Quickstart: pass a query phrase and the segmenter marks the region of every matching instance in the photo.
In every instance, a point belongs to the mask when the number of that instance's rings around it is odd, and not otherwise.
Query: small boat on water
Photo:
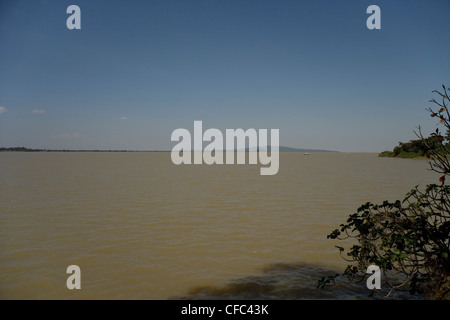
[[[308,155],[310,154],[306,152],[305,154],[304,152],[304,155]]]

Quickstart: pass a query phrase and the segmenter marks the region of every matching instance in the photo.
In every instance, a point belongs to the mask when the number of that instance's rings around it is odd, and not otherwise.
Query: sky
[[[450,83],[450,0],[389,1],[375,0],[298,0],[294,1],[242,0],[107,0],[0,0],[0,147],[22,146],[32,148],[61,149],[90,149],[169,150],[177,143],[171,141],[171,133],[179,127],[193,131],[193,120],[203,120],[203,128],[280,129],[280,145],[298,148],[326,149],[347,152],[379,152],[392,149],[400,142],[415,139],[414,130],[421,124],[426,135],[435,129],[437,123],[425,110],[435,96],[432,91]],[[371,5],[379,5],[381,12],[381,29],[368,30],[366,9]],[[81,9],[81,29],[68,30],[66,23],[68,18],[67,7],[73,4]]]

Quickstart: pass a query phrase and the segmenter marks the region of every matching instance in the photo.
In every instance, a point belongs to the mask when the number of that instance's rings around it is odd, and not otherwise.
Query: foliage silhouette
[[[386,201],[378,205],[369,202],[359,207],[356,213],[350,215],[347,221],[329,234],[326,238],[342,240],[350,238],[357,241],[347,251],[342,246],[337,246],[341,255],[346,255],[345,260],[350,262],[343,274],[353,281],[362,281],[367,277],[366,270],[369,265],[377,265],[381,269],[383,282],[389,289],[386,298],[394,292],[407,291],[412,295],[420,293],[431,299],[450,299],[450,186],[445,185],[445,179],[450,173],[450,163],[448,157],[450,151],[449,134],[443,136],[438,127],[428,138],[424,138],[420,126],[416,134],[420,139],[420,143],[415,144],[429,160],[429,169],[443,175],[439,178],[439,184],[430,184],[422,191],[417,186],[407,193],[402,201]],[[443,91],[432,91],[440,96],[441,100],[429,100],[439,109],[427,108],[431,115],[439,119],[439,124],[444,126],[448,133],[450,129],[450,115],[447,107],[450,101],[449,93],[450,89],[443,86]],[[338,275],[323,277],[318,282],[318,287],[322,288],[334,282]],[[372,291],[372,297],[377,292]]]

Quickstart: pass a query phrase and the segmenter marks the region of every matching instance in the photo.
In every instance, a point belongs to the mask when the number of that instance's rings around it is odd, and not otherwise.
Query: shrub
[[[347,250],[345,259],[350,262],[343,274],[353,281],[357,279],[362,280],[367,277],[366,270],[369,265],[377,265],[382,271],[384,282],[389,288],[388,297],[393,291],[406,290],[412,294],[421,293],[432,299],[450,299],[450,186],[445,185],[445,177],[450,174],[450,163],[448,157],[450,150],[449,135],[443,136],[438,128],[428,138],[424,138],[419,126],[418,139],[406,144],[401,144],[393,150],[393,155],[400,155],[404,152],[422,152],[429,160],[430,170],[443,174],[439,179],[440,185],[434,184],[428,185],[423,192],[417,186],[408,193],[402,201],[398,200],[393,202],[385,201],[381,204],[366,203],[358,208],[356,213],[350,215],[347,221],[328,235],[327,238],[343,240],[351,238],[357,241]],[[439,119],[439,124],[443,124],[449,134],[450,128],[450,115],[447,108],[450,98],[448,94],[450,89],[443,86],[443,92],[433,91],[441,97],[441,101],[431,100],[439,109],[427,108],[431,115]],[[318,285],[321,289],[337,278],[338,274],[320,279]],[[337,246],[342,256],[346,250],[342,247]]]

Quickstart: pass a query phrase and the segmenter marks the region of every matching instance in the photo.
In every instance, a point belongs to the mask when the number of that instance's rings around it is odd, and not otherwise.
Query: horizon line
[[[156,149],[75,149],[55,148],[57,149],[49,148],[39,148],[17,147],[0,147],[0,152],[172,152],[172,150]],[[342,151],[320,149],[304,148],[298,148],[283,146],[279,146],[279,152],[340,152]],[[244,150],[231,150],[215,151],[218,152],[257,152],[260,150],[249,150],[249,147]],[[194,151],[196,150],[186,151],[189,152],[201,152],[204,150]],[[268,150],[266,151],[270,152],[271,147],[267,146]]]

